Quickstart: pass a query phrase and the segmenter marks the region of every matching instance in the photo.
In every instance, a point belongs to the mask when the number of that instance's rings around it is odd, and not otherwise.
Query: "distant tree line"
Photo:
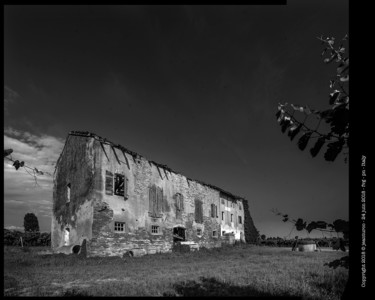
[[[24,226],[25,232],[11,230],[4,228],[4,245],[11,246],[51,246],[51,233],[44,232],[42,233],[40,232],[38,218],[32,213],[27,213],[24,217]]]
[[[21,246],[21,237],[23,246],[50,246],[51,244],[51,233],[43,232],[44,233],[36,232],[22,232],[18,231],[10,230],[4,228],[4,245],[11,246]]]

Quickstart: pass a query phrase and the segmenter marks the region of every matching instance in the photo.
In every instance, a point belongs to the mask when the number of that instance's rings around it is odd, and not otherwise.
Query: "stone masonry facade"
[[[52,248],[56,249],[65,245],[81,244],[86,239],[87,256],[121,256],[128,251],[140,250],[146,253],[169,252],[177,241],[194,243],[202,247],[219,247],[228,240],[227,235],[231,235],[233,239],[245,241],[245,218],[250,217],[249,212],[245,210],[248,206],[247,200],[208,184],[188,178],[163,165],[148,160],[144,157],[91,133],[74,131],[69,134],[62,152],[56,166],[54,179],[53,212],[51,229],[52,235]]]

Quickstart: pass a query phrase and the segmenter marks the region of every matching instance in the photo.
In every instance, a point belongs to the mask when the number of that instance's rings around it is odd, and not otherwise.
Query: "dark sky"
[[[323,48],[316,38],[322,34],[342,38],[348,31],[348,1],[289,1],[287,6],[16,6],[5,6],[4,51],[4,129],[5,146],[16,148],[13,157],[29,154],[29,165],[52,167],[61,150],[62,144],[70,130],[86,130],[97,134],[192,178],[199,179],[249,199],[252,217],[260,232],[270,236],[288,236],[292,224],[285,224],[269,210],[273,208],[309,220],[325,220],[330,222],[338,218],[348,219],[348,166],[340,156],[334,163],[325,162],[321,154],[313,159],[307,149],[303,152],[282,133],[275,117],[278,101],[307,105],[317,109],[328,109],[329,81],[334,74],[334,66],[324,64],[320,55]],[[52,199],[52,183],[46,179],[46,186],[32,187],[32,177],[27,184],[21,181],[27,174],[20,176],[5,162],[5,225],[22,226],[24,214],[32,210],[38,215],[42,230],[50,231],[50,215]]]

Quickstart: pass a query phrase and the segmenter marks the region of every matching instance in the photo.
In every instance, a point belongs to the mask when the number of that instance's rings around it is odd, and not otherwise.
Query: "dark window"
[[[199,223],[203,223],[203,208],[202,201],[195,199],[195,222]]]
[[[124,196],[125,184],[125,176],[121,174],[115,174],[115,184],[114,193],[115,195]]]
[[[223,199],[221,199],[221,203],[224,204],[225,204],[225,200]]]
[[[212,234],[213,237],[218,237],[217,232],[218,231],[213,231]]]
[[[111,173],[112,172],[106,171],[106,179],[105,184],[106,194],[109,195],[113,195],[113,174]]]
[[[149,192],[149,215],[153,217],[161,217],[163,201],[163,190],[156,186],[154,185],[150,187]]]
[[[224,212],[222,212],[222,220],[224,220]]]
[[[126,199],[128,199],[128,179],[122,174],[115,173],[113,177],[113,175],[110,171],[106,171],[106,179],[105,183],[106,193],[107,195],[111,195],[116,194],[114,195],[122,196]]]
[[[202,229],[198,228],[197,231],[197,236],[200,236],[198,237],[202,236]]]
[[[233,214],[231,214],[231,222],[233,222]]]
[[[238,223],[241,224],[242,224],[242,216],[238,216]]]
[[[154,225],[152,225],[151,228],[151,233],[154,234],[158,234],[159,232],[160,226]]]
[[[114,222],[114,231],[117,232],[125,232],[125,222]]]

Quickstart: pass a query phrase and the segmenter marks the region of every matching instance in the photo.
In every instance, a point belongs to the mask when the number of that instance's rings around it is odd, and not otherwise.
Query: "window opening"
[[[120,196],[124,196],[125,178],[125,176],[121,174],[115,174],[115,181],[114,194]]]
[[[155,225],[152,225],[151,228],[151,233],[156,234],[160,233],[159,232],[159,226]]]
[[[69,182],[67,185],[67,201],[65,202],[69,203],[70,201],[71,188],[71,184]]]
[[[115,222],[114,225],[114,231],[117,232],[125,232],[125,222]]]

